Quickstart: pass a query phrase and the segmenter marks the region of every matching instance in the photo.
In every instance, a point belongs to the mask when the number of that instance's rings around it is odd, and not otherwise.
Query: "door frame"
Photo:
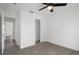
[[[2,11],[1,15],[2,19],[2,55],[4,51],[4,41],[5,37],[4,28],[4,15]]]

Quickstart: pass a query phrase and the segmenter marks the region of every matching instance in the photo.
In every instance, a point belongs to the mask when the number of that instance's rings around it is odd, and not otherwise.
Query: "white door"
[[[2,54],[2,18],[0,14],[0,54]]]

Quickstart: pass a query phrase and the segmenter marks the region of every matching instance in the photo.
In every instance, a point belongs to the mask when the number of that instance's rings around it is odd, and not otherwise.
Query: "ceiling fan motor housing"
[[[53,12],[53,8],[49,11],[52,12]]]

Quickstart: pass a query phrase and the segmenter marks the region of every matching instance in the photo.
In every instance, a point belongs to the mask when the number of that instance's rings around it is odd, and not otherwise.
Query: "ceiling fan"
[[[53,7],[65,6],[68,4],[66,3],[41,3],[45,5],[46,5],[46,6],[38,10],[39,11],[40,11],[46,8],[51,12],[53,12]]]

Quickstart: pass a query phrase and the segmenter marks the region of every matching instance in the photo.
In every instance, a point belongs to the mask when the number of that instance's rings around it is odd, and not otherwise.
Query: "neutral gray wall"
[[[14,28],[15,35],[14,36],[16,41],[16,45],[20,47],[21,45],[21,23],[20,25],[21,18],[21,14],[20,13],[22,12],[16,12],[16,16],[15,25],[14,24],[15,30]]]
[[[40,39],[41,43],[43,38],[44,39],[46,37],[42,38],[45,34],[46,31],[45,30],[46,27],[44,26],[46,25],[45,20],[46,20],[45,17],[40,15],[36,13],[30,13],[24,10],[21,11],[20,23],[21,27],[20,25],[21,32],[20,30],[21,34],[21,41],[20,39],[21,43],[21,48],[23,48],[34,45],[36,41],[36,32],[35,25],[36,27],[35,22],[35,20],[38,19],[40,20]]]
[[[48,26],[47,24],[47,40],[46,41],[59,45],[69,48],[75,50],[79,51],[79,4],[68,4],[68,5],[64,7],[54,8],[54,12],[47,16],[49,17],[46,18],[49,18],[47,22]]]
[[[21,23],[20,21],[21,27],[21,48],[22,48],[34,45],[35,43],[35,22],[33,16],[34,18],[33,14],[30,13],[23,10],[21,12]]]

